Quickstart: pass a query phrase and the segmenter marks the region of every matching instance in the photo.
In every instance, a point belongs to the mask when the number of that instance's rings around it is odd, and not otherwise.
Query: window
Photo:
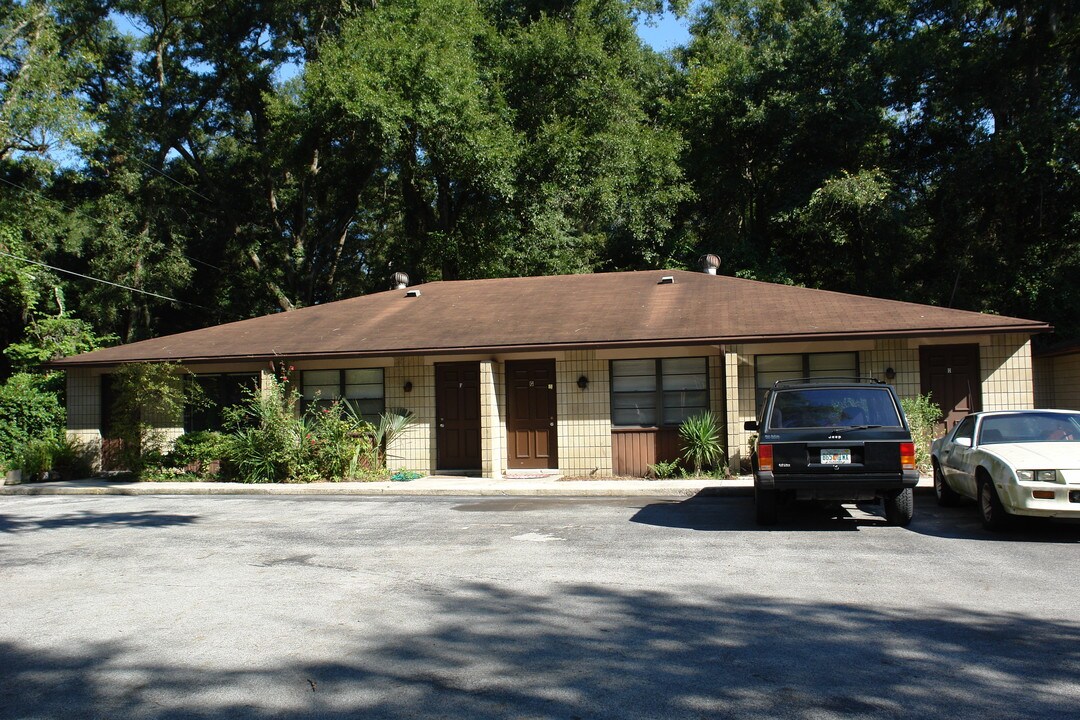
[[[224,425],[224,409],[239,404],[247,398],[247,392],[258,387],[259,375],[254,373],[197,375],[193,378],[186,378],[186,381],[197,383],[208,402],[207,407],[185,407],[184,426],[185,432],[193,432],[206,430],[217,431],[222,430]]]
[[[687,418],[708,410],[707,358],[675,358],[655,360],[617,360],[611,362],[612,390],[612,423],[616,426],[647,427],[679,425]]]
[[[304,371],[302,375],[302,395],[305,407],[313,403],[321,407],[329,407],[335,401],[344,398],[369,422],[376,423],[385,409],[384,390],[384,368],[365,369],[319,370]]]
[[[969,442],[973,441],[975,422],[975,417],[969,416],[964,418],[954,431],[953,438],[954,442],[961,438],[966,438]]]
[[[858,377],[858,352],[853,352],[833,353],[794,354],[772,355],[756,355],[755,360],[755,371],[756,405],[759,411],[763,406],[766,391],[771,388],[776,381],[803,378],[826,377]]]

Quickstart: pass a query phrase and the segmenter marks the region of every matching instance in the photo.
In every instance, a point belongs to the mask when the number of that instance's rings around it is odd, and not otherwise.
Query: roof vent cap
[[[717,271],[721,264],[720,258],[714,254],[705,254],[698,260],[703,272],[712,275],[716,275]]]
[[[405,295],[407,297],[417,297],[421,296],[421,291],[418,289],[408,289]]]
[[[664,275],[666,276],[662,276],[658,284],[674,284],[675,280],[674,276],[668,275]]]
[[[403,289],[407,287],[409,283],[409,276],[403,272],[396,272],[391,277],[392,289]]]

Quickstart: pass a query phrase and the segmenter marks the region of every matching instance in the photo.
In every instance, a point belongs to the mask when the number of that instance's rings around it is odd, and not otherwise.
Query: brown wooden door
[[[506,363],[507,397],[508,468],[558,468],[555,363],[552,359],[533,361],[512,361]]]
[[[444,470],[477,470],[481,469],[479,363],[445,363],[436,365],[437,467]]]
[[[973,344],[940,346],[921,346],[920,353],[921,390],[923,394],[931,393],[931,400],[940,406],[944,414],[944,430],[949,430],[967,415],[981,409],[981,377],[978,345]]]

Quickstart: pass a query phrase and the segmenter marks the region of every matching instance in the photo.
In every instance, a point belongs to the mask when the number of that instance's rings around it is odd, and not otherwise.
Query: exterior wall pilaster
[[[387,449],[387,464],[391,470],[407,469],[425,473],[432,473],[436,467],[434,366],[424,364],[423,357],[400,357],[395,359],[393,366],[385,368],[384,381],[385,402],[387,409],[412,412],[412,422],[400,438]],[[405,391],[407,382],[410,389]]]
[[[66,371],[67,401],[67,438],[83,448],[86,458],[95,472],[101,469],[101,432],[102,418],[100,376],[87,368],[71,368]]]
[[[980,358],[982,382],[982,409],[987,410],[1018,409],[1032,409],[1034,405],[1034,389],[1031,350],[1029,336],[1020,334],[992,335],[988,343],[980,346]]]
[[[610,374],[608,360],[597,359],[595,350],[566,351],[556,362],[559,470],[564,475],[572,477],[609,477],[613,475],[610,406]],[[586,389],[578,388],[577,381],[582,375],[589,380]]]
[[[483,476],[498,480],[502,479],[505,465],[505,452],[506,440],[504,407],[502,401],[504,383],[503,379],[503,364],[493,360],[479,362],[480,371],[481,454],[481,471]]]

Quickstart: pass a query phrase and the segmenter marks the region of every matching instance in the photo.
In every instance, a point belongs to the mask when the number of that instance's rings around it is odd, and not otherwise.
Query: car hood
[[[989,454],[997,456],[1016,469],[1080,469],[1080,442],[1036,442],[1034,443],[1010,443],[983,445],[981,449]]]

